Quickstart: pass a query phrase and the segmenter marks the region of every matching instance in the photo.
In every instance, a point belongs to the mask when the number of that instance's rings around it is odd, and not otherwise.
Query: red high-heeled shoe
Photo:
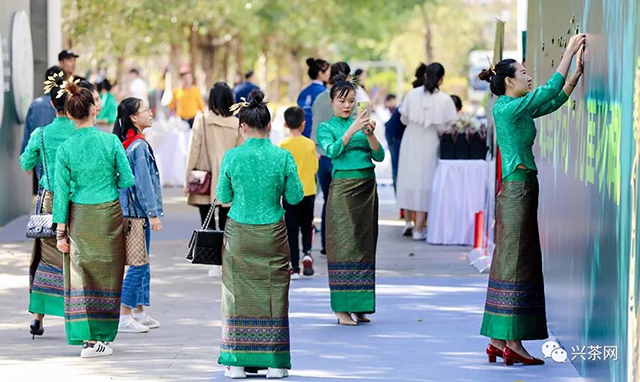
[[[503,351],[496,347],[491,344],[489,344],[486,350],[486,354],[488,355],[488,359],[490,363],[496,363],[496,357],[504,358],[503,357]]]
[[[512,365],[516,362],[520,362],[526,365],[543,365],[545,362],[541,360],[534,357],[530,359],[524,357],[517,353],[513,350],[506,346],[503,352],[503,358],[505,365]]]

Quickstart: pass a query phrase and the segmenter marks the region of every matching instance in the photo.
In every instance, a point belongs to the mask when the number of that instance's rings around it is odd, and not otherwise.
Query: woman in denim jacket
[[[122,141],[135,178],[134,186],[120,191],[120,200],[124,217],[144,217],[146,221],[146,238],[147,252],[150,247],[150,230],[158,231],[162,230],[162,224],[159,218],[163,213],[161,187],[158,168],[151,147],[141,134],[146,129],[152,126],[153,120],[152,112],[144,102],[137,98],[131,97],[123,100],[118,107],[118,115],[112,132]],[[145,314],[143,307],[150,305],[150,266],[147,264],[142,266],[130,266],[124,280],[122,292],[122,304],[119,328],[118,332],[131,333],[143,333],[160,326],[159,322]]]

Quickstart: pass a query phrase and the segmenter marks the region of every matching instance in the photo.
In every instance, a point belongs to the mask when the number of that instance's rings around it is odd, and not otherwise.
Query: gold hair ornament
[[[250,106],[249,105],[249,104],[244,97],[241,97],[241,102],[236,103],[232,105],[229,109],[233,114],[234,116],[238,114],[242,108]]]
[[[360,82],[358,76],[352,75],[351,77],[351,81],[350,81],[354,88],[359,88],[360,84]]]
[[[44,81],[44,93],[46,94],[50,93],[50,92],[53,88],[54,87],[58,85],[57,82],[58,79],[64,79],[64,73],[65,72],[61,71],[59,73],[55,73],[51,76],[48,77],[46,81]]]
[[[72,93],[67,89],[67,85],[71,82],[75,84],[79,84],[80,80],[79,78],[74,80],[73,76],[72,76],[68,78],[70,79],[64,81],[60,87],[60,89],[57,94],[55,98],[61,98],[65,91],[70,95],[72,95]]]
[[[489,64],[490,71],[495,75],[497,74],[496,71],[495,67],[492,62],[490,58],[487,55],[487,57]]]

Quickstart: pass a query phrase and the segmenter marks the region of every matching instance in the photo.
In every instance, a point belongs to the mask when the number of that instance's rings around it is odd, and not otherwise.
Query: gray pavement
[[[377,269],[377,310],[372,323],[351,327],[339,326],[329,308],[329,293],[325,259],[315,252],[317,275],[292,282],[290,301],[292,370],[289,381],[439,381],[582,381],[571,363],[559,364],[549,359],[546,365],[539,367],[508,366],[488,363],[484,351],[488,340],[478,334],[482,318],[487,276],[478,274],[466,261],[465,255],[469,248],[433,246],[400,237],[402,223],[398,220],[390,186],[380,186],[381,223]],[[63,319],[55,317],[45,318],[45,335],[32,341],[28,331],[28,266],[31,243],[24,240],[24,218],[6,226],[0,232],[0,381],[197,381],[224,380],[221,367],[217,363],[220,334],[220,279],[207,277],[207,267],[192,265],[183,260],[190,231],[199,224],[197,209],[186,206],[179,189],[166,189],[165,194],[166,212],[164,233],[154,234],[151,251],[152,274],[151,307],[147,312],[161,322],[163,326],[146,334],[120,334],[113,345],[114,356],[89,360],[79,358],[80,348],[66,345]],[[532,341],[525,344],[534,355],[540,357],[542,341]]]

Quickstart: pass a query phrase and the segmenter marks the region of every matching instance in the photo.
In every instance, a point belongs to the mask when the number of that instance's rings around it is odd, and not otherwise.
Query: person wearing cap
[[[204,112],[204,102],[202,96],[198,87],[193,84],[193,77],[191,71],[184,71],[180,73],[181,77],[182,86],[174,90],[172,99],[169,105],[169,109],[174,110],[179,117],[188,123],[190,128],[193,127],[194,120],[198,112]]]
[[[59,53],[58,57],[59,65],[64,71],[67,76],[73,76],[75,72],[76,68],[76,58],[80,56],[77,56],[73,51],[69,50],[64,50]]]

